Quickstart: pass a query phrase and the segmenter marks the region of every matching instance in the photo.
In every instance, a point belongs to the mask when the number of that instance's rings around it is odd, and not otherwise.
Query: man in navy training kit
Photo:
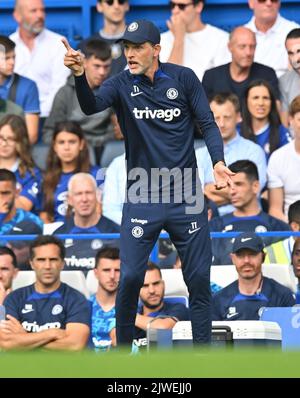
[[[225,166],[222,139],[209,107],[205,93],[200,82],[191,69],[159,61],[160,44],[160,32],[154,24],[143,19],[129,24],[122,38],[128,69],[105,81],[95,96],[89,88],[84,71],[82,55],[71,48],[67,41],[62,39],[67,51],[64,62],[72,71],[75,76],[76,91],[82,110],[89,115],[113,105],[125,140],[127,167],[127,200],[123,208],[120,248],[121,254],[121,274],[116,303],[116,328],[118,345],[131,344],[134,334],[134,327],[140,288],[143,284],[148,258],[161,230],[165,228],[176,248],[182,261],[183,276],[189,292],[193,339],[195,343],[204,344],[210,342],[211,330],[211,303],[210,280],[211,250],[206,207],[199,205],[200,209],[189,208],[191,196],[199,200],[199,192],[195,195],[196,188],[200,186],[193,143],[194,122],[197,122],[200,126],[213,163],[216,186],[221,189],[231,183],[232,172]],[[158,169],[162,172],[162,168],[175,173],[174,180],[168,183],[164,180],[154,188],[157,176],[152,177]],[[193,179],[177,190],[175,184],[184,179],[180,176],[188,169]],[[137,170],[141,173],[139,197],[133,197],[135,187],[134,174]],[[178,200],[178,193],[186,192],[189,185],[192,191],[190,197]],[[166,192],[171,194],[168,202],[164,196]]]

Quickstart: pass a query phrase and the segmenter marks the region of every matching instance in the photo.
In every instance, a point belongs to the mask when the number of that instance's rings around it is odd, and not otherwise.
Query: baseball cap
[[[140,44],[146,42],[150,42],[153,44],[160,44],[160,33],[158,28],[151,22],[147,20],[138,20],[131,23],[127,26],[125,31],[122,37],[117,41],[128,41],[133,43]]]
[[[262,251],[264,247],[264,244],[262,239],[253,232],[244,232],[235,238],[235,240],[233,244],[232,253],[236,253],[238,251],[242,249],[249,249],[257,253]]]

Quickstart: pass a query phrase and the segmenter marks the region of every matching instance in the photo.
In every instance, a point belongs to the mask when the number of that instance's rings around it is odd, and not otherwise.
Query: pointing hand
[[[73,73],[75,76],[79,76],[83,74],[84,72],[84,67],[83,62],[84,58],[83,54],[79,51],[74,50],[70,45],[67,39],[66,38],[62,38],[61,40],[67,51],[64,58],[64,65],[70,69],[71,69]]]

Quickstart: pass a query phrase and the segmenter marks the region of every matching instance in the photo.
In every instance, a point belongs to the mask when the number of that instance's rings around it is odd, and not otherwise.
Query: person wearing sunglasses
[[[92,114],[111,106],[115,109],[125,142],[127,165],[127,194],[124,206],[120,237],[121,276],[116,302],[116,329],[118,345],[132,345],[139,292],[143,284],[148,259],[162,229],[167,231],[178,252],[182,262],[183,275],[189,291],[193,338],[195,344],[209,344],[211,337],[211,294],[210,285],[211,245],[209,233],[207,211],[201,189],[194,149],[194,123],[198,121],[213,163],[216,186],[222,189],[232,182],[231,177],[233,173],[225,166],[223,144],[220,132],[215,122],[203,88],[195,73],[189,68],[159,61],[160,45],[160,32],[152,22],[145,20],[138,20],[129,24],[122,38],[128,69],[104,81],[95,96],[86,80],[82,54],[72,49],[66,39],[62,40],[67,49],[64,64],[71,69],[75,77],[76,92],[82,109],[86,114]],[[165,178],[169,170],[171,174]]]
[[[170,0],[170,5],[171,15],[167,23],[168,30],[161,35],[161,47],[160,60],[163,62],[169,62],[189,67],[194,71],[199,79],[202,80],[203,75],[206,70],[231,61],[231,57],[227,47],[228,37],[228,33],[216,27],[209,24],[204,24],[201,19],[201,15],[204,7],[204,0]]]
[[[100,39],[106,42],[111,46],[112,60],[110,75],[114,75],[123,70],[126,66],[126,59],[124,55],[122,44],[116,41],[121,38],[125,30],[126,26],[125,16],[129,9],[129,0],[97,0],[96,9],[98,13],[102,14],[103,18],[103,27],[97,32],[90,37],[84,40],[79,44],[78,48],[84,53],[87,42],[91,39]]]
[[[299,27],[297,23],[284,18],[280,14],[281,0],[248,0],[249,8],[253,11],[253,15],[249,22],[244,25],[252,30],[256,35],[256,39],[257,43],[255,55],[255,62],[261,63],[271,67],[275,70],[278,77],[284,74],[288,69],[289,62],[285,47],[285,39],[288,33],[293,29]]]

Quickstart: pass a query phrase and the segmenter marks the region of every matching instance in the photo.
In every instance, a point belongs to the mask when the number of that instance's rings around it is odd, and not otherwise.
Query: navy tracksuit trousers
[[[134,337],[134,327],[140,289],[143,285],[148,259],[162,229],[167,231],[177,250],[182,263],[183,276],[189,292],[189,301],[194,344],[206,344],[210,342],[211,334],[211,306],[210,269],[212,258],[206,207],[201,214],[185,214],[185,204],[181,203],[156,204],[152,203],[142,204],[124,203],[120,243],[121,269],[120,282],[116,302],[116,323],[117,341],[118,345],[131,344]]]

